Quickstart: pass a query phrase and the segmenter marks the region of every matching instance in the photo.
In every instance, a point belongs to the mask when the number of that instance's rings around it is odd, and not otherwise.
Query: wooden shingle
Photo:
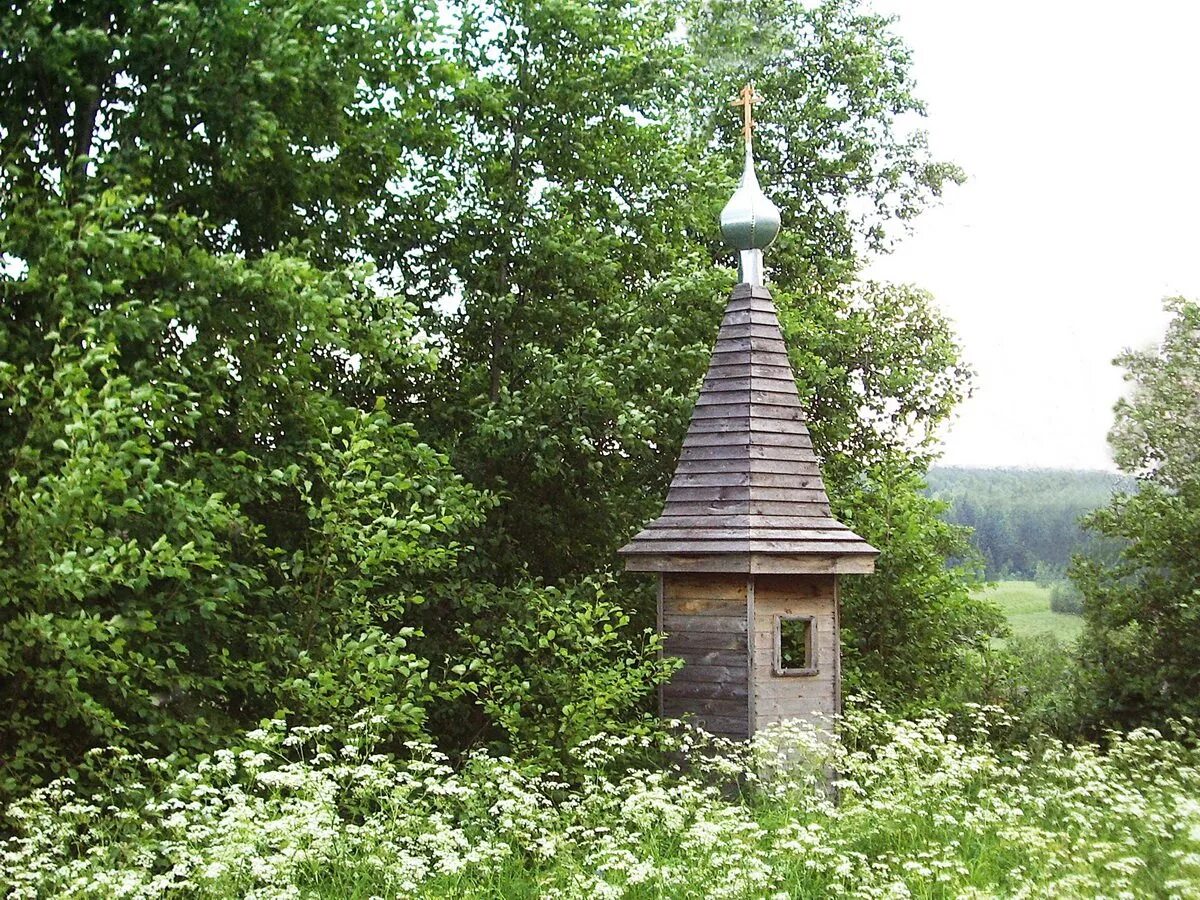
[[[663,511],[619,551],[630,571],[794,573],[870,572],[878,551],[832,516],[819,465],[805,421],[774,305],[766,287],[738,284],[731,293]]]

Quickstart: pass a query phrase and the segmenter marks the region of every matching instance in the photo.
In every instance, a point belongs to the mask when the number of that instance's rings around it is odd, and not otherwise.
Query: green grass
[[[1063,643],[1073,642],[1079,635],[1082,629],[1082,617],[1054,612],[1050,609],[1050,590],[1031,581],[1001,581],[981,590],[981,595],[996,603],[1004,613],[1015,635],[1021,637],[1032,637],[1051,634]]]

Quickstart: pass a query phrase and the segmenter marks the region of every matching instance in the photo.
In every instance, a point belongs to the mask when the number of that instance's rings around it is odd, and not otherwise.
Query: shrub
[[[934,703],[936,707],[946,711],[957,725],[964,728],[979,706],[1005,710],[1004,726],[993,728],[992,736],[1007,743],[1020,743],[1050,735],[1063,739],[1079,736],[1084,728],[1084,697],[1077,660],[1072,649],[1061,644],[1048,634],[1034,638],[1015,636],[966,655],[962,677],[950,683]]]
[[[203,259],[186,266],[158,241],[110,227],[98,212],[79,241],[62,234],[31,269],[23,303],[40,304],[48,291],[86,288],[100,265],[92,256],[109,243],[126,249],[106,272],[104,290],[120,296],[138,279],[191,278],[195,292],[227,298],[211,305],[189,295],[191,318],[165,297],[157,304],[111,297],[111,308],[62,301],[55,330],[36,337],[40,358],[21,367],[0,358],[0,460],[6,464],[0,500],[0,795],[69,767],[91,746],[116,745],[146,751],[199,750],[282,709],[331,722],[367,705],[387,710],[400,732],[419,735],[431,687],[406,619],[431,575],[453,568],[459,548],[454,535],[479,517],[487,500],[463,484],[446,461],[381,408],[361,410],[310,384],[343,368],[350,351],[341,322],[363,311],[366,287],[350,278],[323,276],[302,262],[269,257],[255,261]],[[289,321],[303,338],[275,344],[226,334],[226,315]],[[426,355],[403,325],[394,326],[396,368],[428,366]],[[155,357],[146,346],[178,340],[176,317],[198,324],[199,338]]]
[[[1071,615],[1083,615],[1083,596],[1078,587],[1071,581],[1063,580],[1054,582],[1051,587],[1050,598],[1050,606],[1052,611]]]
[[[638,723],[637,714],[656,688],[680,663],[659,657],[663,638],[652,630],[639,631],[631,626],[628,612],[605,595],[612,582],[602,578],[587,578],[574,585],[551,586],[529,583],[510,589],[493,588],[479,607],[480,615],[459,631],[468,645],[469,688],[486,716],[512,750],[525,756],[570,749],[597,732],[619,730]]]

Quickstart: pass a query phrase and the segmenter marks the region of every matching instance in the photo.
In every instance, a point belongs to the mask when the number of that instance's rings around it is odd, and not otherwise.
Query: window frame
[[[773,675],[780,677],[810,677],[819,674],[819,667],[817,657],[817,636],[816,617],[812,615],[786,614],[776,614],[774,618],[773,641]],[[783,665],[782,648],[782,629],[784,620],[807,622],[805,656],[806,666],[798,668],[788,668]]]

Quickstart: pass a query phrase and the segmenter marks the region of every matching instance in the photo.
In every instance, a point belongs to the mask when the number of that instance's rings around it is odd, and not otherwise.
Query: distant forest
[[[1136,480],[1112,472],[1046,469],[937,467],[928,472],[929,494],[950,504],[945,520],[974,528],[974,541],[984,557],[987,578],[1053,578],[1061,576],[1073,554],[1083,552],[1107,554],[1112,550],[1079,527],[1079,516],[1106,504],[1114,492],[1135,490]]]

